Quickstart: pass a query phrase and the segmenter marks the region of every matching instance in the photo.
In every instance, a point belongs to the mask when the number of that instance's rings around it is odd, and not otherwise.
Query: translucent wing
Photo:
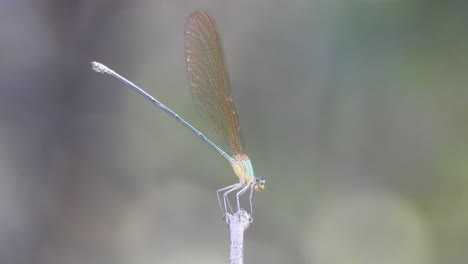
[[[193,100],[198,111],[203,120],[209,127],[208,135],[212,137],[214,141],[227,151],[233,156],[237,154],[245,153],[243,139],[234,103],[231,94],[230,83],[226,66],[221,39],[213,19],[202,11],[195,11],[188,18],[185,25],[185,58],[188,80]]]

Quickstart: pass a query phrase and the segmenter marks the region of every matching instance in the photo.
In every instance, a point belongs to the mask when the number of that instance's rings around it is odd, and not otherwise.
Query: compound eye
[[[260,191],[264,190],[265,186],[265,180],[262,178],[258,179],[257,180],[257,181],[254,188],[255,188],[256,191]]]

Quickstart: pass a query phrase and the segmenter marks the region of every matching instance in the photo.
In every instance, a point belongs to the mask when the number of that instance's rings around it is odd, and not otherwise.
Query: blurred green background
[[[97,60],[116,70],[145,89],[197,127],[204,129],[193,107],[186,78],[183,54],[183,29],[186,17],[195,9],[203,9],[215,18],[223,38],[233,92],[248,151],[257,175],[267,180],[266,190],[254,197],[254,222],[245,236],[245,263],[388,264],[463,264],[468,257],[468,73],[468,1],[407,0],[221,1],[120,0],[114,1],[2,0],[0,8],[0,263],[72,264],[77,263],[207,263],[229,263],[229,236],[214,191],[237,181],[228,163],[199,139],[158,109],[108,76],[98,75],[90,69],[90,61]]]

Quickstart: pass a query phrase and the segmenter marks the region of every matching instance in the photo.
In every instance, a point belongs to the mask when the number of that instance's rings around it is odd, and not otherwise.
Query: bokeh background
[[[267,179],[267,189],[255,196],[254,222],[245,236],[245,263],[388,264],[462,264],[468,259],[468,5],[468,1],[406,0],[216,1],[103,0],[99,1],[28,0],[1,0],[0,8],[0,263],[70,264],[87,263],[111,264],[138,263],[228,263],[229,237],[214,191],[237,181],[228,163],[189,131],[139,96],[108,76],[96,74],[90,68],[90,61],[100,61],[137,83],[196,126],[204,129],[193,107],[186,79],[183,52],[183,25],[192,10],[204,9],[215,18],[222,35],[235,99],[248,151],[257,175]]]

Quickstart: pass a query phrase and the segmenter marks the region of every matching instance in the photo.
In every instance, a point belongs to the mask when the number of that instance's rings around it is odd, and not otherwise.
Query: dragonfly
[[[266,180],[255,176],[251,160],[246,154],[243,137],[237,113],[231,93],[231,89],[221,37],[213,18],[203,11],[197,10],[188,17],[185,24],[184,38],[185,62],[189,85],[193,101],[200,116],[209,128],[208,133],[213,140],[195,128],[173,111],[148,93],[106,66],[98,62],[92,62],[92,68],[97,72],[107,74],[117,79],[148,100],[163,111],[172,117],[200,138],[229,162],[238,178],[239,182],[217,190],[218,203],[225,213],[234,212],[227,196],[236,191],[237,211],[241,210],[240,201],[241,196],[249,190],[250,213],[253,213],[252,199],[255,191],[261,191],[265,189]],[[224,199],[221,204],[221,195]]]

